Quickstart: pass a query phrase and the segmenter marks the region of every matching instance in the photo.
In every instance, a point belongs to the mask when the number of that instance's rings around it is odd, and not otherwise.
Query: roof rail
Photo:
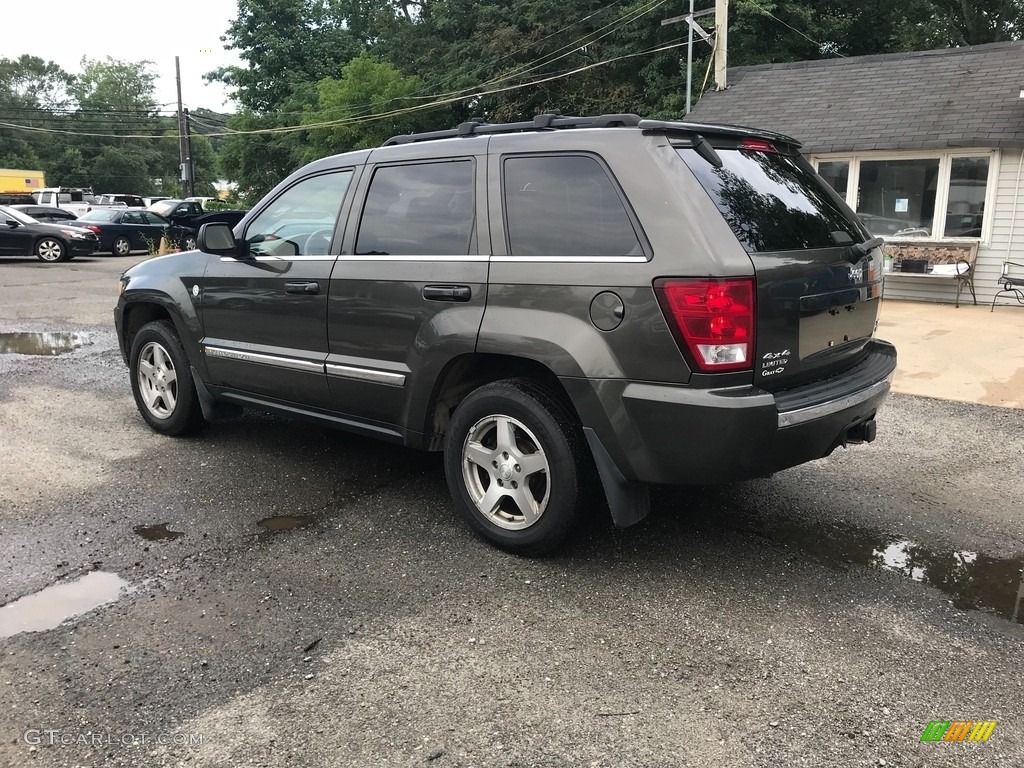
[[[475,118],[452,129],[434,131],[394,136],[386,141],[382,146],[392,146],[432,140],[490,134],[538,131],[571,128],[635,127],[640,125],[642,119],[636,114],[612,114],[586,117],[564,116],[556,112],[536,115],[531,121],[508,123],[488,123],[480,118]]]

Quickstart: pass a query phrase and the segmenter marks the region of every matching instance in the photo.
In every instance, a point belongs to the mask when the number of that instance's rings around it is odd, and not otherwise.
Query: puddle
[[[292,516],[283,515],[266,518],[256,523],[267,532],[275,532],[295,529],[304,527],[311,524],[314,520],[313,516],[304,515]]]
[[[11,333],[0,333],[0,354],[12,354],[53,356],[63,354],[90,343],[90,334],[75,332],[13,332]]]
[[[853,563],[892,571],[918,582],[936,587],[950,596],[954,605],[962,609],[990,610],[1013,622],[1024,624],[1024,558],[994,558],[981,553],[967,550],[940,550],[928,548],[912,541],[850,526],[817,527],[780,524],[756,528],[755,532],[782,543],[794,545],[815,559],[827,563]]]
[[[173,531],[168,529],[168,522],[150,526],[137,526],[133,529],[136,534],[148,541],[155,541],[174,540],[184,535],[184,532]]]
[[[71,618],[79,616],[120,598],[128,589],[128,582],[116,574],[102,571],[94,571],[74,581],[58,583],[21,598],[0,608],[0,639],[26,632],[36,632],[54,628]]]

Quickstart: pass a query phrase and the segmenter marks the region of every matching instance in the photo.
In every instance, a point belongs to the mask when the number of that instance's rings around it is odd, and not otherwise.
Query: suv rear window
[[[739,149],[717,149],[724,166],[718,169],[690,148],[678,148],[678,153],[710,196],[747,252],[785,251],[833,247],[865,239],[857,227],[832,198],[831,193],[806,161],[799,157],[774,152]]]

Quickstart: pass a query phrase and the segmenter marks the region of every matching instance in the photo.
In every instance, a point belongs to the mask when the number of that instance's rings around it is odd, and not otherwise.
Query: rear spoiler
[[[684,135],[691,137],[697,135],[706,137],[711,136],[723,136],[733,138],[757,138],[790,145],[797,149],[803,145],[793,138],[783,134],[734,125],[692,123],[677,121],[647,120],[640,120],[638,126],[644,133],[660,133]]]

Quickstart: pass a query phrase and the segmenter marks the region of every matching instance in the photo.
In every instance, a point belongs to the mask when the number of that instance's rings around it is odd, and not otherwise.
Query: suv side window
[[[503,163],[503,198],[509,254],[515,256],[578,256],[609,257],[645,254],[642,246],[616,186],[603,166],[596,158],[587,155],[507,157]]]
[[[353,175],[353,170],[344,170],[306,178],[289,187],[255,217],[246,228],[245,237],[252,253],[284,257],[304,255],[328,255],[340,209]]]
[[[379,167],[373,175],[362,214],[355,249],[356,254],[405,255],[467,255],[475,251],[475,169],[473,160],[451,161]]]

